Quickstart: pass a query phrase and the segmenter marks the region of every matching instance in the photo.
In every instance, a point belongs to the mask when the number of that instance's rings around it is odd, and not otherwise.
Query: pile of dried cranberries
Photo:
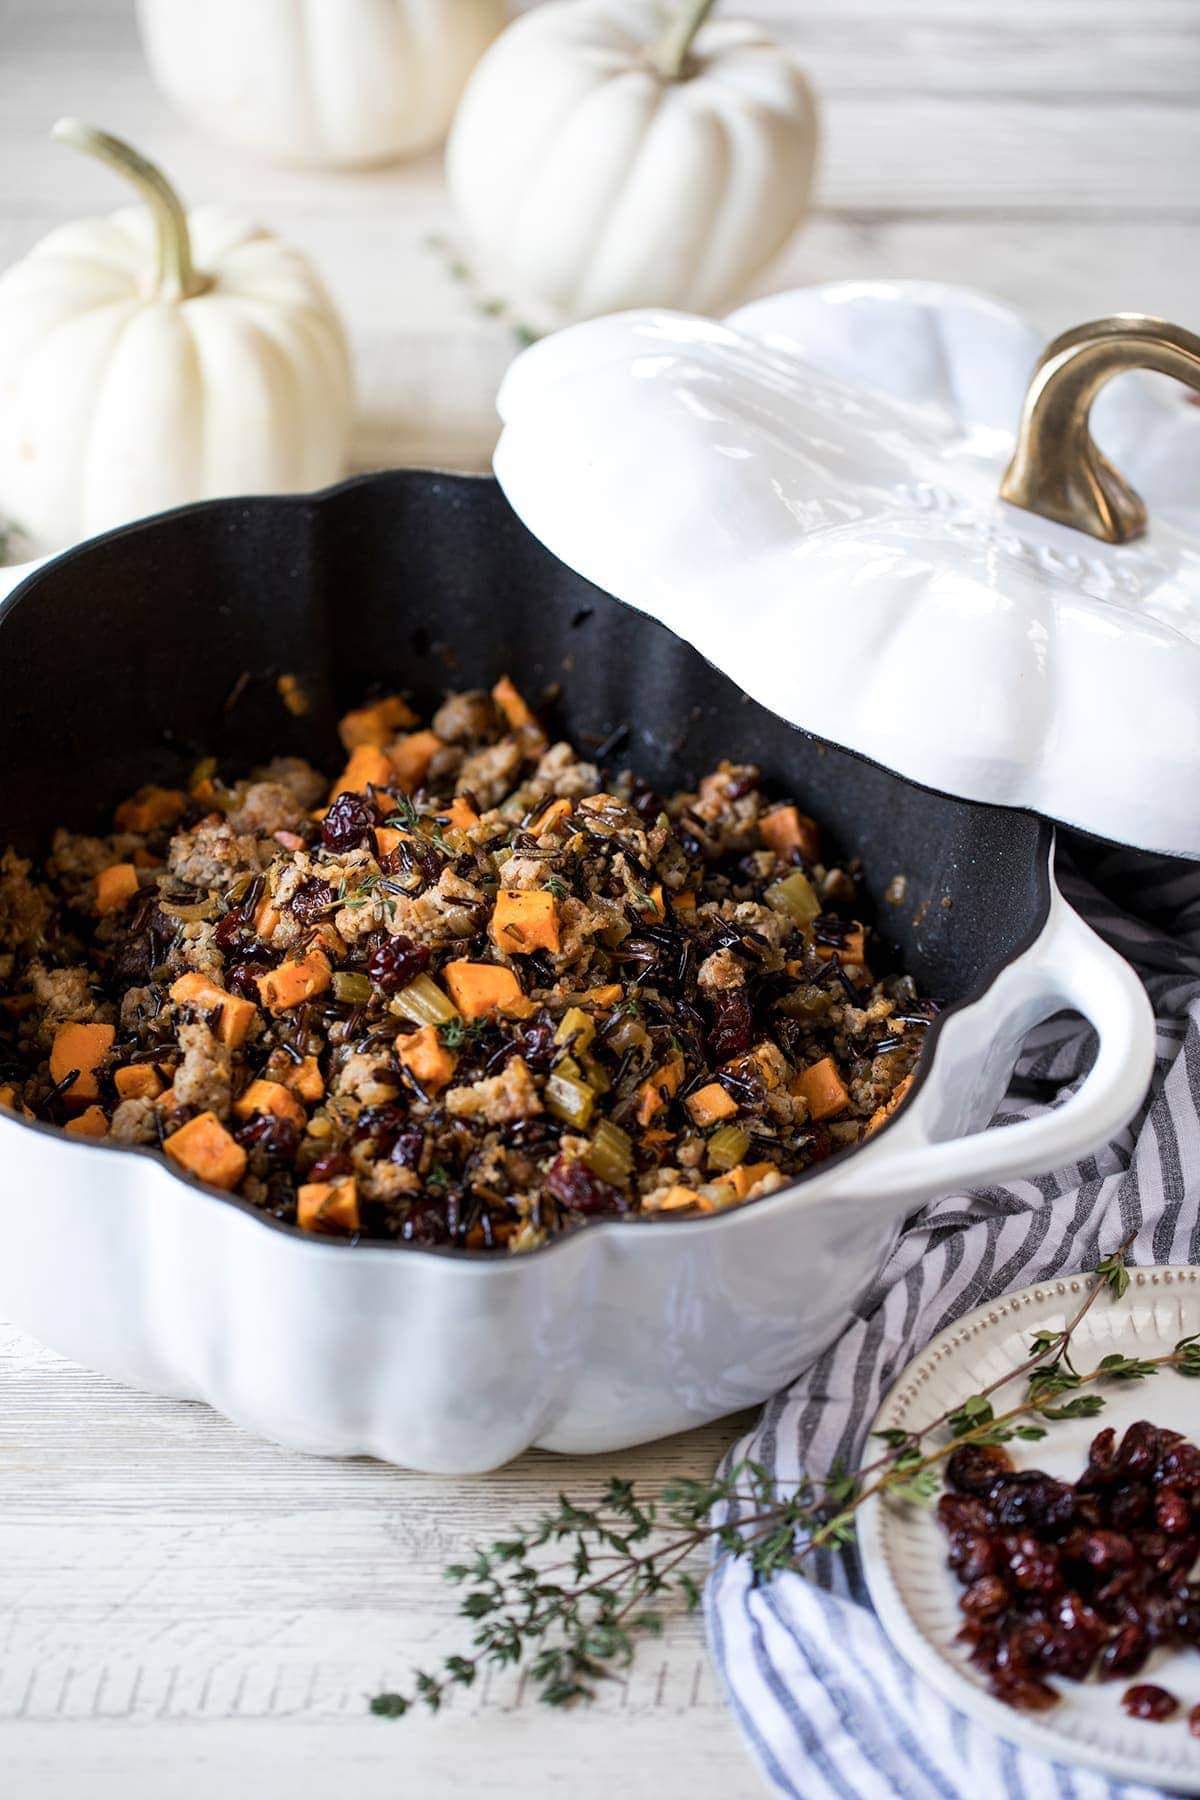
[[[1138,1420],[1118,1443],[1111,1427],[1094,1437],[1084,1473],[1073,1486],[1038,1470],[1017,1471],[1004,1447],[963,1444],[946,1461],[947,1492],[939,1499],[938,1519],[950,1538],[948,1562],[965,1588],[958,1605],[966,1618],[959,1639],[971,1646],[971,1661],[987,1673],[992,1693],[1015,1707],[1042,1711],[1060,1698],[1047,1675],[1081,1680],[1094,1670],[1103,1678],[1133,1676],[1157,1646],[1200,1648],[1200,1581],[1191,1579],[1200,1551],[1200,1450],[1177,1432]],[[1162,1687],[1140,1683],[1127,1689],[1122,1702],[1131,1716],[1162,1721],[1178,1712],[1179,1702]],[[1200,1737],[1199,1705],[1189,1716],[1190,1730]]]

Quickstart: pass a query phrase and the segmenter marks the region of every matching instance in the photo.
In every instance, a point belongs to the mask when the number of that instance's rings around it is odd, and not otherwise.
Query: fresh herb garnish
[[[1087,1371],[1071,1365],[1070,1346],[1080,1323],[1102,1292],[1122,1299],[1129,1285],[1123,1247],[1098,1265],[1083,1302],[1061,1331],[1036,1333],[1028,1357],[1014,1370],[917,1429],[889,1428],[876,1433],[885,1451],[852,1473],[835,1466],[823,1480],[805,1475],[785,1493],[761,1465],[747,1460],[711,1480],[675,1479],[653,1496],[642,1497],[632,1481],[613,1477],[592,1506],[559,1495],[558,1507],[446,1568],[446,1578],[467,1589],[459,1612],[474,1625],[471,1653],[446,1657],[440,1670],[416,1672],[411,1694],[378,1694],[369,1704],[377,1716],[401,1717],[419,1702],[435,1712],[454,1686],[470,1686],[484,1668],[515,1664],[528,1656],[532,1679],[542,1701],[557,1706],[592,1696],[596,1682],[629,1665],[638,1639],[661,1632],[665,1600],[695,1610],[706,1553],[747,1558],[755,1576],[765,1580],[782,1570],[803,1572],[817,1553],[853,1542],[856,1512],[868,1498],[881,1493],[910,1503],[927,1504],[939,1490],[941,1464],[959,1446],[1038,1440],[1046,1435],[1046,1422],[1093,1416],[1105,1406],[1102,1393],[1075,1393],[1060,1406],[1048,1402],[1064,1391],[1152,1377],[1164,1369],[1200,1379],[1200,1334],[1181,1338],[1170,1352],[1146,1359],[1109,1354]],[[1022,1379],[1025,1397],[997,1413],[992,1396]]]

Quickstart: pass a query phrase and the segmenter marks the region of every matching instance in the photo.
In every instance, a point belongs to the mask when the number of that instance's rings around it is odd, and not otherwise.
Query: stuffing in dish
[[[425,728],[399,696],[373,700],[341,721],[348,764],[333,784],[298,759],[280,758],[231,786],[202,764],[186,792],[146,787],[118,807],[108,837],[56,833],[42,879],[10,850],[0,863],[0,1103],[85,1137],[160,1148],[175,1166],[302,1230],[338,1236],[521,1251],[597,1215],[704,1213],[755,1199],[882,1124],[904,1096],[932,1007],[904,975],[873,976],[870,935],[857,916],[855,870],[824,861],[815,824],[791,801],[766,798],[756,768],[723,763],[691,791],[664,798],[630,773],[610,777],[565,742],[553,743],[507,677],[492,690],[451,695]]]

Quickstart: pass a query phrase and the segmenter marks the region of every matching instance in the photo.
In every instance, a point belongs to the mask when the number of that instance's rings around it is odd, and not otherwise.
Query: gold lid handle
[[[1090,409],[1099,389],[1113,377],[1130,369],[1141,368],[1167,374],[1200,391],[1200,337],[1168,322],[1140,314],[1121,314],[1075,327],[1052,342],[1039,361],[1024,401],[1013,456],[1000,487],[1001,497],[1015,506],[1114,544],[1141,536],[1147,527],[1146,507],[1138,495],[1096,447],[1089,430]]]

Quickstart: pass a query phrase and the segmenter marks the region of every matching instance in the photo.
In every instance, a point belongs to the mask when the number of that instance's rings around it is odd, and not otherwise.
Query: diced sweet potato
[[[99,1072],[112,1047],[116,1034],[113,1025],[100,1023],[66,1023],[57,1028],[49,1058],[50,1078],[56,1083],[62,1082],[72,1070],[77,1071],[76,1077],[64,1091],[62,1097],[67,1106],[83,1107],[99,1098]]]
[[[865,962],[865,934],[862,925],[855,925],[845,936],[838,945],[816,943],[814,947],[818,956],[826,960],[832,957],[836,950],[843,964],[861,964]]]
[[[278,1014],[296,1007],[326,991],[333,977],[329,959],[322,948],[312,945],[301,957],[284,961],[276,968],[258,977],[257,984],[261,1002],[268,1012]]]
[[[113,822],[119,831],[146,833],[161,825],[174,823],[186,811],[189,797],[181,791],[148,785],[117,807]]]
[[[538,836],[551,832],[557,826],[570,818],[574,809],[572,800],[565,797],[559,797],[552,800],[531,823],[529,829],[533,835]]]
[[[391,827],[382,826],[377,828],[375,834],[379,856],[381,860],[392,853],[404,840],[411,839],[412,834],[408,831]]]
[[[685,1104],[694,1124],[700,1129],[737,1115],[738,1107],[734,1099],[720,1083],[714,1082],[706,1085],[687,1097]]]
[[[669,1188],[665,1195],[655,1201],[649,1210],[654,1211],[669,1212],[694,1208],[704,1211],[710,1211],[714,1208],[712,1201],[695,1190],[681,1184],[676,1184]]]
[[[415,792],[425,780],[433,757],[442,746],[442,740],[429,728],[409,734],[394,745],[390,752],[396,785],[409,794]]]
[[[623,989],[619,983],[611,983],[591,988],[578,995],[579,1004],[603,1011],[609,1010],[618,1004],[622,997]]]
[[[489,927],[489,934],[497,947],[507,954],[527,954],[539,949],[557,953],[560,947],[560,933],[557,903],[553,895],[545,890],[527,890],[500,888]]]
[[[330,805],[342,791],[364,792],[369,785],[381,787],[391,784],[394,778],[392,764],[383,750],[365,742],[353,750],[342,774],[330,789],[329,798]]]
[[[438,815],[451,830],[465,831],[479,822],[479,814],[465,795],[457,795],[444,811]]]
[[[307,1112],[301,1100],[293,1090],[281,1083],[268,1079],[260,1078],[252,1081],[233,1104],[234,1115],[240,1119],[248,1119],[256,1113],[270,1114],[278,1118],[290,1120],[301,1132],[307,1123]]]
[[[355,1178],[351,1176],[337,1182],[318,1182],[300,1185],[297,1195],[297,1222],[302,1230],[321,1233],[352,1233],[361,1229]]]
[[[814,820],[800,812],[794,804],[775,807],[759,820],[760,831],[764,844],[782,860],[790,860],[793,852],[798,852],[805,861],[811,863],[817,861],[819,849],[818,829]]]
[[[697,901],[696,894],[688,889],[671,895],[671,905],[674,912],[690,921],[695,916]]]
[[[719,1185],[731,1188],[737,1200],[744,1200],[757,1183],[774,1172],[776,1165],[770,1162],[765,1161],[754,1164],[740,1164],[721,1177]]]
[[[348,712],[339,723],[338,730],[343,746],[349,755],[364,745],[382,748],[391,742],[398,731],[410,729],[418,723],[416,715],[400,696],[392,695],[377,700],[363,707]]]
[[[102,1108],[96,1104],[92,1104],[76,1117],[68,1121],[65,1128],[68,1134],[89,1138],[102,1138],[108,1135],[108,1120]]]
[[[193,1118],[165,1139],[163,1147],[167,1155],[182,1168],[204,1182],[231,1191],[241,1180],[247,1166],[247,1153],[222,1125],[214,1112],[206,1111]]]
[[[911,1074],[904,1077],[897,1085],[887,1102],[875,1110],[867,1126],[866,1131],[868,1135],[880,1129],[896,1111],[907,1095],[912,1085],[913,1077]]]
[[[212,1022],[212,1029],[220,1041],[234,1049],[242,1047],[257,1016],[257,1009],[251,1001],[232,995],[206,976],[194,971],[177,978],[169,990],[171,998],[175,1003],[205,1016],[216,1015]]]
[[[636,1114],[639,1125],[648,1126],[667,1103],[678,1091],[685,1071],[684,1058],[676,1052],[662,1064],[639,1086]]]
[[[323,1098],[326,1086],[316,1055],[306,1055],[298,1064],[283,1049],[277,1049],[271,1053],[264,1071],[266,1078],[280,1083],[299,1095],[301,1099],[311,1104]]]
[[[512,730],[518,730],[524,726],[536,723],[534,715],[508,675],[503,675],[492,688],[492,697]]]
[[[95,903],[97,914],[104,916],[123,907],[138,893],[139,887],[137,868],[131,861],[113,865],[99,872],[94,879]]]
[[[834,1116],[844,1110],[849,1105],[849,1094],[831,1057],[827,1056],[805,1069],[792,1080],[790,1091],[807,1102],[811,1119],[818,1121]]]
[[[305,839],[293,831],[283,829],[275,831],[272,835],[273,840],[277,842],[285,849],[295,853],[304,850],[306,846]]]
[[[16,1089],[12,1083],[0,1084],[0,1107],[9,1110],[19,1110],[19,1103],[16,1096]]]
[[[117,1094],[122,1100],[134,1098],[157,1099],[164,1091],[164,1082],[150,1063],[124,1065],[116,1069],[113,1078]]]
[[[270,942],[275,930],[280,923],[282,915],[269,894],[264,893],[257,904],[253,917],[255,933],[263,942]]]
[[[464,1017],[477,1018],[496,1011],[510,1012],[520,1017],[529,1005],[512,971],[498,965],[459,960],[447,964],[443,972],[445,985],[455,1005]]]
[[[436,1026],[429,1025],[421,1028],[414,1033],[399,1036],[396,1041],[396,1052],[398,1059],[405,1068],[409,1069],[423,1090],[431,1094],[437,1094],[451,1082],[458,1058],[441,1042]]]

